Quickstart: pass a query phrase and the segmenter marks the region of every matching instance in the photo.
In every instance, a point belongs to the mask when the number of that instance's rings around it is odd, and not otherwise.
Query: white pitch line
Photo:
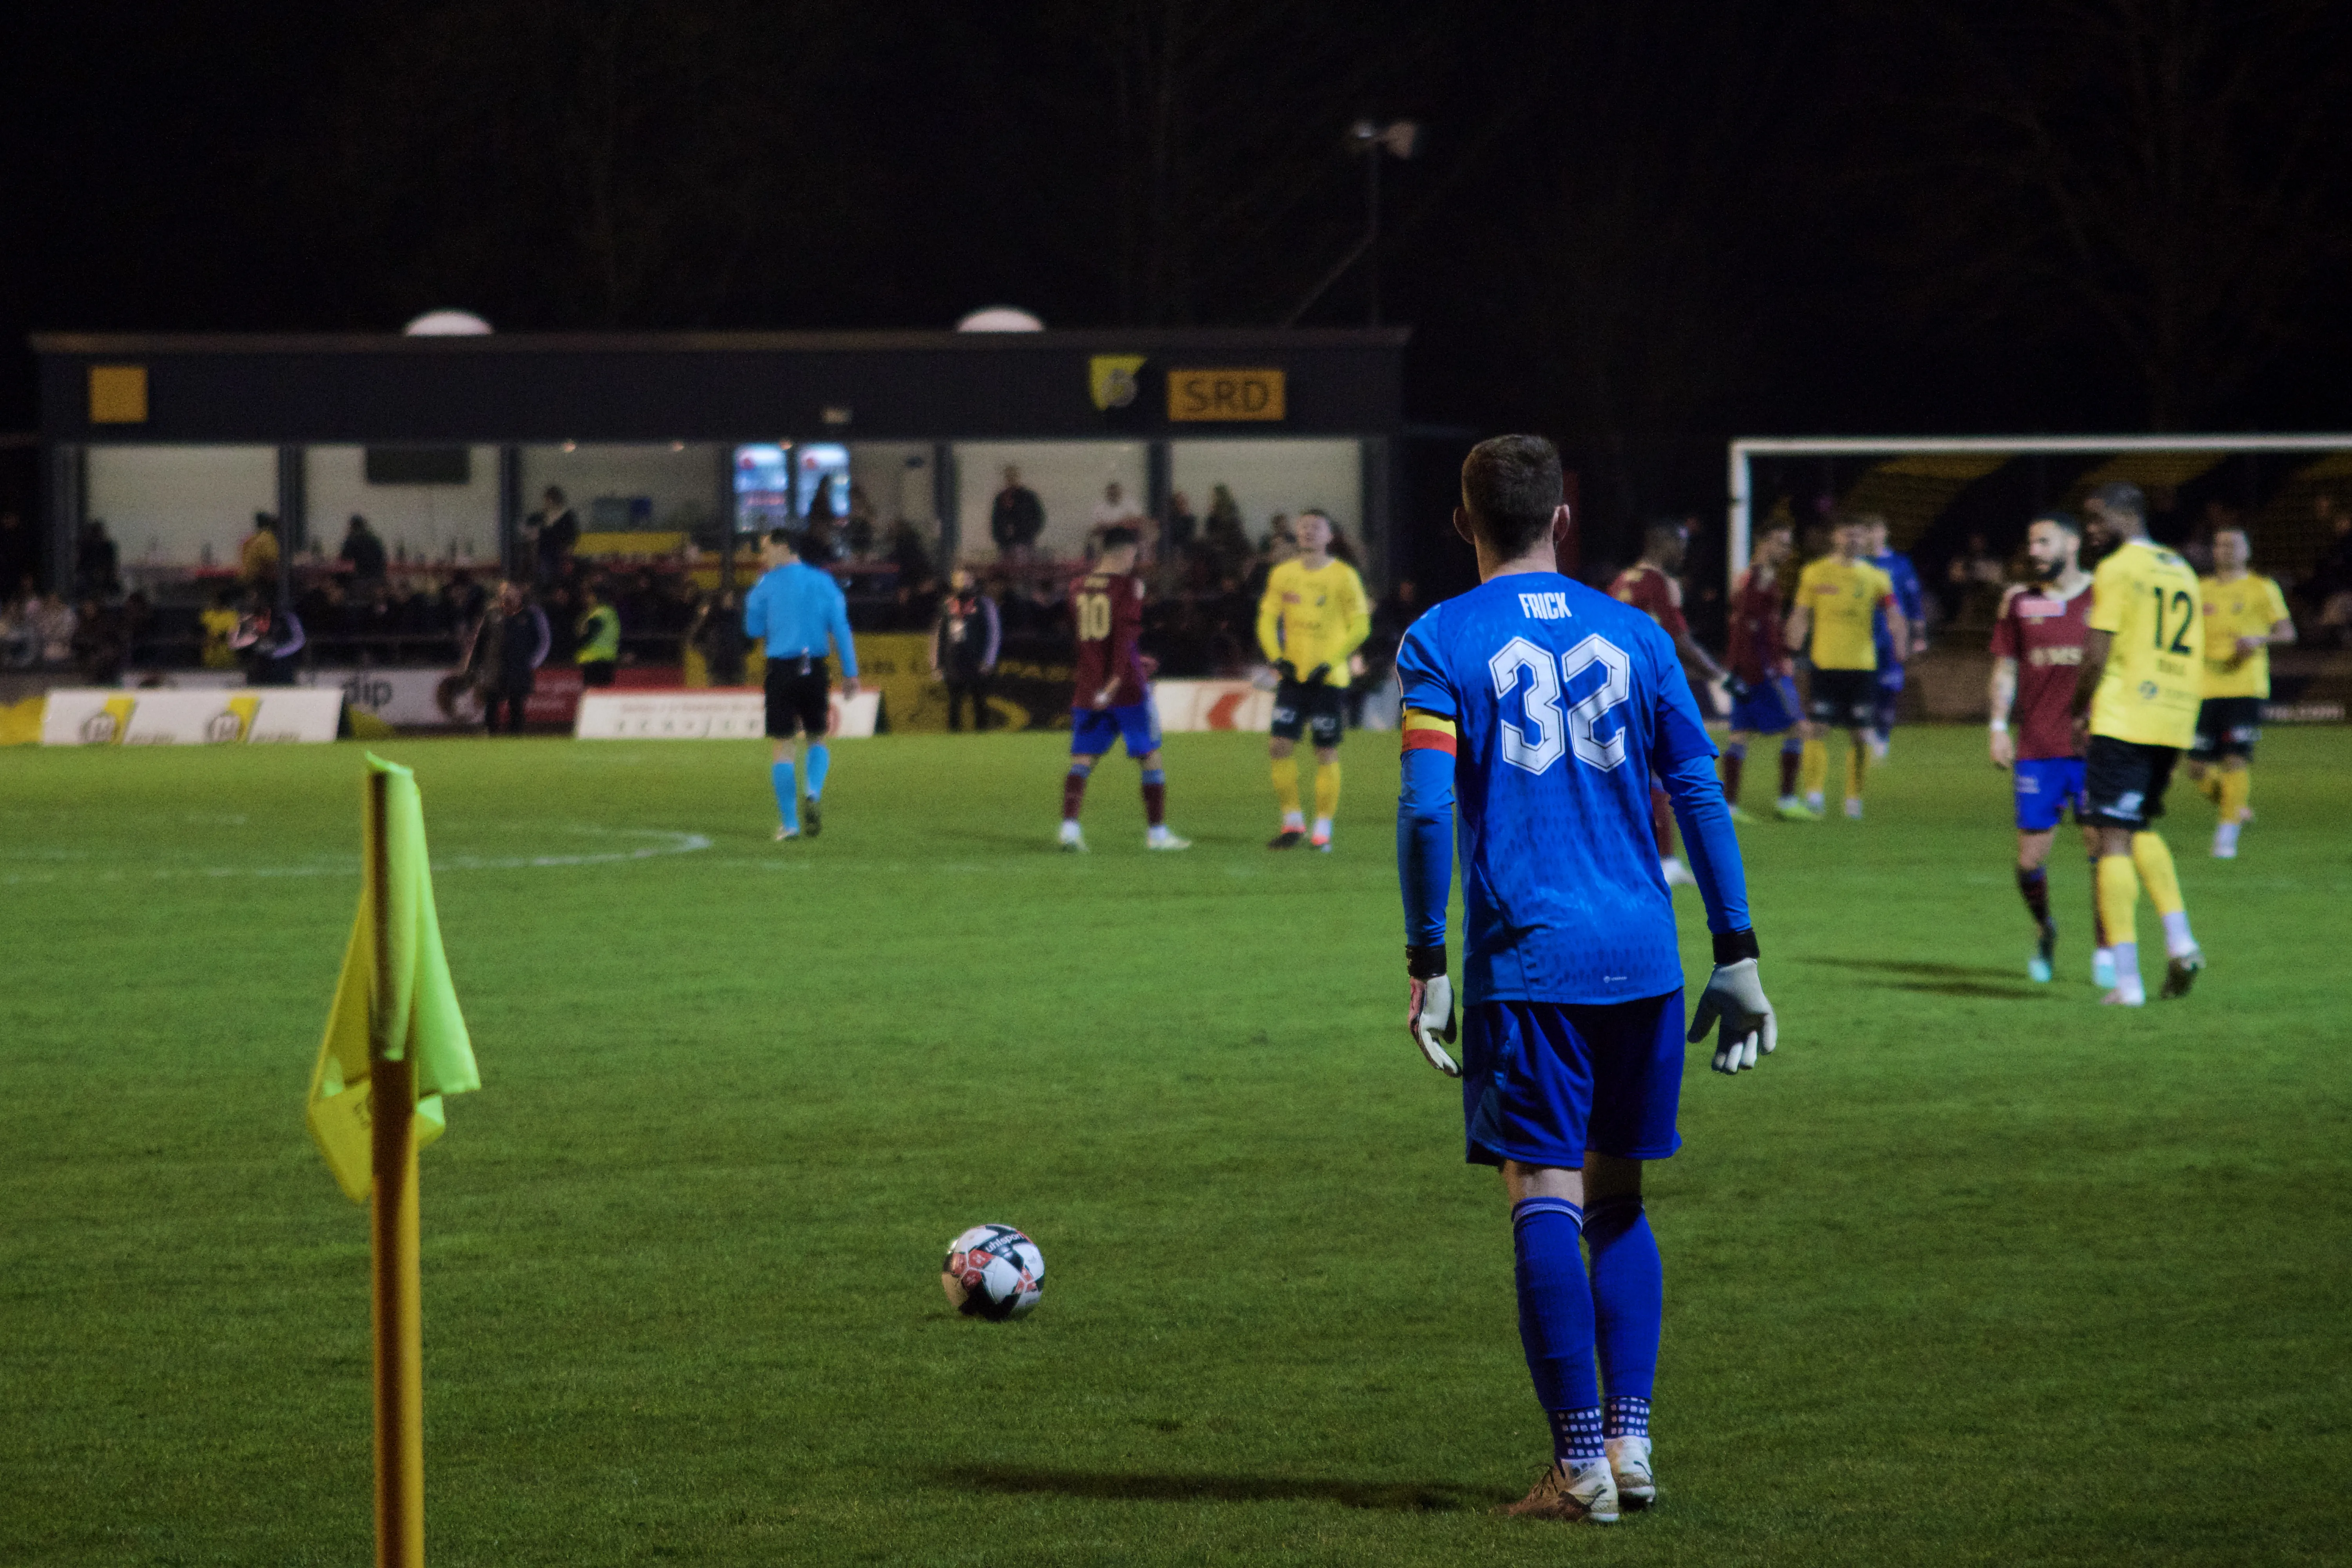
[[[709,849],[713,840],[702,834],[670,831],[583,828],[572,831],[598,836],[655,838],[664,841],[626,850],[564,855],[494,857],[463,854],[432,859],[434,872],[580,867],[632,862]],[[112,881],[169,879],[180,878],[295,878],[317,876],[357,876],[361,869],[356,858],[289,866],[158,868],[139,873],[118,868],[0,874],[0,887],[66,881]],[[35,851],[32,856],[46,858],[81,853],[73,851]]]

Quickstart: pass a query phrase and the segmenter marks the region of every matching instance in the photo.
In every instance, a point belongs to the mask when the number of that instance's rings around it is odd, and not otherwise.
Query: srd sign
[[[1286,372],[1276,368],[1236,368],[1233,369],[1171,369],[1168,374],[1168,418],[1172,422],[1279,422],[1286,419]]]

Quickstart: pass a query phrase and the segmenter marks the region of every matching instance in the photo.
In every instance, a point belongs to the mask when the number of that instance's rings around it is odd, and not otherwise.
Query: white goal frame
[[[1751,530],[1751,458],[1761,456],[1892,456],[1963,453],[2100,455],[2131,452],[2325,452],[2352,450],[2352,432],[2263,435],[1926,437],[1739,437],[1730,443],[1728,451],[1727,580],[1734,582],[1748,563]]]

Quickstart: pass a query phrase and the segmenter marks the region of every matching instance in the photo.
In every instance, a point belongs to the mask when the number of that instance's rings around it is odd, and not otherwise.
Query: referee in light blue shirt
[[[766,570],[743,604],[746,636],[762,641],[765,648],[765,729],[774,743],[771,777],[781,818],[774,837],[781,841],[800,837],[803,815],[795,785],[796,773],[805,779],[805,831],[813,838],[821,831],[820,798],[830,761],[824,739],[829,728],[828,638],[841,660],[845,697],[858,692],[856,652],[842,590],[830,574],[798,559],[786,531],[772,530],[761,550]],[[805,771],[796,769],[795,747],[805,744]]]

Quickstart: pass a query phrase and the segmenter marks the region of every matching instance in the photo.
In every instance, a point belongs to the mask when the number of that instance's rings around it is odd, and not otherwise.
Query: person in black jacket
[[[350,516],[346,536],[340,552],[340,558],[352,567],[352,580],[355,588],[371,588],[384,583],[387,567],[386,552],[380,537],[374,534],[363,516],[355,514]]]
[[[541,608],[530,600],[520,584],[510,580],[501,584],[499,594],[483,618],[467,658],[465,674],[480,696],[488,733],[497,733],[501,705],[505,707],[509,734],[520,734],[537,669],[547,657],[551,642],[550,626]]]
[[[969,571],[959,569],[951,574],[949,594],[941,603],[932,633],[931,664],[934,674],[944,680],[948,690],[949,729],[960,732],[961,706],[968,698],[972,708],[974,731],[983,731],[989,726],[988,690],[1001,647],[1003,627],[994,599],[982,592]]]
[[[1019,468],[1010,465],[1003,469],[1004,488],[996,495],[992,508],[991,536],[999,550],[1000,559],[1009,563],[1026,563],[1046,522],[1042,503],[1034,491],[1022,484]]]

